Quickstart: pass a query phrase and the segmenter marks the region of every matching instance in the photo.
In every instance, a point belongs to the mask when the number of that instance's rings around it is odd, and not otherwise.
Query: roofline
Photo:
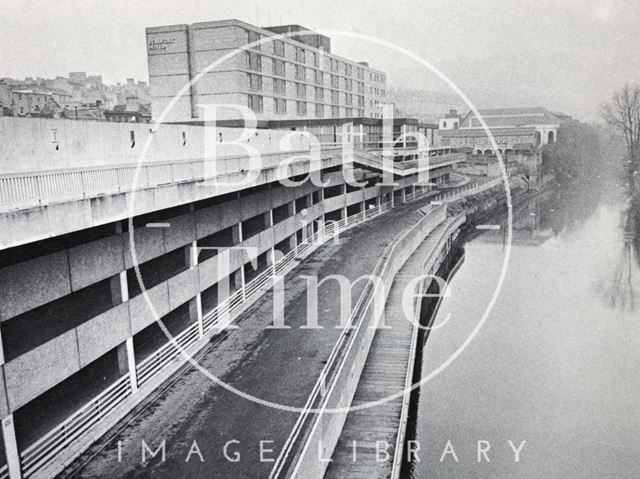
[[[362,65],[361,61],[353,60],[331,52],[327,52],[298,41],[293,38],[294,34],[278,34],[264,28],[234,18],[228,19],[202,22],[198,22],[191,24],[181,24],[151,27],[145,29],[145,34],[154,33],[167,33],[188,30],[189,28],[198,29],[203,29],[209,27],[232,26],[239,26],[243,28],[251,29],[265,36],[276,37],[275,39],[281,38],[290,41],[299,46],[312,51],[335,57],[340,60],[355,64],[361,67],[385,76],[385,81],[387,76],[387,72],[372,67]],[[315,34],[324,35],[325,37],[332,38],[325,34],[313,30],[309,30],[309,35],[302,32],[295,32],[308,36]]]

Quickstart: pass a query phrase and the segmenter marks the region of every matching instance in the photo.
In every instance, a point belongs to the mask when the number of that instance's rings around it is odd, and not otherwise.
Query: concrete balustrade
[[[319,402],[312,403],[313,407],[333,410],[346,408],[350,406],[374,336],[383,311],[377,308],[373,297],[386,299],[396,273],[425,238],[432,231],[446,218],[446,205],[431,210],[429,215],[422,218],[411,228],[402,232],[385,253],[373,274],[383,280],[376,285],[369,284],[356,308],[351,318],[355,327],[341,349],[341,355],[336,357],[336,363],[326,365],[337,370],[333,377],[327,377],[326,386],[327,394],[319,398]],[[289,472],[288,477],[322,478],[328,465],[326,458],[330,458],[339,438],[347,415],[347,411],[316,414],[309,425],[311,431],[305,440],[295,462]]]

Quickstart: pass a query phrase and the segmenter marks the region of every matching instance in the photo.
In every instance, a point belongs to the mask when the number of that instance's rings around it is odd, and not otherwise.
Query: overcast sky
[[[0,0],[0,77],[53,77],[73,71],[101,74],[109,82],[122,81],[128,77],[147,79],[144,27],[234,18],[262,26],[296,23],[318,30],[355,32],[372,36],[414,52],[447,74],[479,107],[498,106],[540,105],[566,112],[587,120],[596,118],[598,105],[610,96],[613,90],[628,81],[640,82],[640,2],[636,0],[459,0],[310,1],[298,0],[259,1],[245,0],[153,0],[149,1],[119,0]],[[388,71],[391,85],[443,89],[418,63],[379,45],[333,34],[332,45],[334,52],[356,60],[368,60],[372,66]]]

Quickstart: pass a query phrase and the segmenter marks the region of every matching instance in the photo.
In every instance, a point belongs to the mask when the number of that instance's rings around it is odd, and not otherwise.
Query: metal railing
[[[433,200],[436,201],[442,201],[453,202],[461,199],[487,190],[503,183],[503,177],[499,177],[481,182],[470,182],[460,186],[453,187],[447,190],[434,195]]]
[[[144,163],[139,166],[135,163],[115,165],[58,169],[26,173],[5,174],[0,176],[0,211],[6,211],[77,199],[90,198],[177,183],[199,181],[216,178],[231,173],[241,172],[244,168],[241,161],[248,161],[248,156],[231,156],[217,159],[194,159]],[[272,168],[282,164],[286,158],[288,165],[307,161],[311,150],[267,153],[260,156],[262,168]],[[323,150],[329,152],[337,147],[329,146]],[[139,167],[139,171],[136,179],[136,171]]]
[[[236,156],[216,159],[195,159],[145,163],[139,166],[134,163],[128,164],[48,170],[30,173],[0,174],[0,212],[18,210],[67,201],[85,199],[186,182],[196,182],[217,179],[229,174],[247,171],[251,165],[247,156]],[[356,148],[354,152],[356,157],[380,169],[390,169],[399,174],[411,173],[418,167],[425,169],[457,161],[461,159],[453,155],[402,162],[387,161],[374,152]],[[261,156],[260,168],[265,169],[276,168],[280,166],[287,169],[291,166],[308,162],[313,149],[305,150],[268,153]],[[322,155],[332,155],[342,152],[342,144],[328,143],[315,146]]]
[[[446,205],[433,208],[430,214],[420,219],[417,223],[403,231],[384,251],[374,269],[372,275],[383,281],[374,283],[368,282],[329,357],[308,399],[307,403],[271,472],[270,478],[287,477],[321,477],[328,463],[317,460],[318,454],[323,453],[322,458],[327,457],[322,450],[310,452],[312,442],[320,436],[318,444],[330,448],[337,442],[347,413],[322,414],[332,400],[337,403],[331,404],[331,408],[345,408],[349,406],[361,374],[354,375],[356,363],[362,368],[376,328],[364,325],[373,298],[382,295],[386,296],[396,272],[409,255],[407,252],[422,241],[422,234],[427,234],[444,219],[446,212]],[[306,425],[307,433],[302,439],[298,439]],[[419,235],[410,235],[417,229],[423,229]],[[350,369],[346,365],[350,358],[353,363]],[[311,414],[311,409],[320,410],[317,414]],[[402,254],[395,254],[398,249]],[[332,394],[335,389],[337,397]]]
[[[390,479],[399,479],[401,471],[403,459],[405,432],[407,425],[411,394],[413,390],[413,378],[415,363],[418,338],[420,328],[415,325],[419,324],[420,300],[420,296],[416,296],[414,302],[414,326],[412,329],[412,334],[404,385],[403,389],[402,404],[394,451],[394,455]],[[451,221],[436,244],[433,248],[428,258],[423,262],[421,270],[423,277],[416,289],[420,292],[425,291],[424,275],[434,275],[437,271],[443,259],[442,254],[442,249],[443,245],[449,238],[466,220],[466,215],[461,213]]]
[[[183,350],[192,353],[192,346],[205,335],[220,331],[240,314],[244,308],[260,297],[277,275],[281,276],[295,266],[299,260],[309,255],[319,247],[338,233],[357,225],[388,210],[392,206],[389,201],[324,226],[299,244],[276,263],[261,273],[243,287],[237,290],[204,316],[202,322],[204,335],[200,333],[200,326],[198,322],[192,324],[142,361],[136,367],[137,382],[140,387],[147,383],[158,374],[167,370],[168,366],[174,363],[176,367],[183,363],[174,361],[180,357]],[[97,396],[20,453],[23,478],[29,478],[51,464],[64,451],[82,439],[83,435],[133,394],[129,375],[127,374],[108,387]],[[4,477],[0,469],[0,479]]]
[[[92,426],[98,422],[126,399],[132,392],[129,376],[125,375],[118,380],[60,424],[26,449],[20,454],[23,477],[28,478],[32,476],[55,459],[58,454],[63,451],[72,443],[78,439]]]

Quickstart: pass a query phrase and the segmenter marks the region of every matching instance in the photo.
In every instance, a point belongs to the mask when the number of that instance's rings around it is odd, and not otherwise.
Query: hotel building
[[[153,119],[158,118],[164,109],[185,86],[189,84],[163,121],[185,122],[202,120],[202,111],[198,104],[229,104],[246,106],[256,113],[258,120],[314,119],[323,118],[382,118],[382,111],[380,107],[387,97],[386,73],[370,67],[368,63],[350,60],[332,53],[330,38],[297,25],[260,28],[238,20],[225,20],[183,25],[176,25],[147,28],[146,35]],[[221,108],[218,118],[224,120],[242,118],[237,110]]]

